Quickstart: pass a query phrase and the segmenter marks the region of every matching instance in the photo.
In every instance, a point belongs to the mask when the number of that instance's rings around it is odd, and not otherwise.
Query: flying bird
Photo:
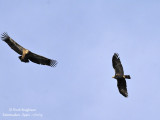
[[[117,79],[117,86],[119,90],[119,91],[124,97],[128,97],[127,87],[125,77],[127,79],[131,79],[130,75],[124,75],[123,67],[120,60],[118,53],[114,53],[113,57],[112,58],[112,65],[115,70],[115,76],[111,77]]]
[[[55,60],[49,59],[47,58],[34,53],[27,49],[26,49],[17,43],[11,38],[9,37],[7,33],[3,33],[1,39],[7,43],[14,51],[21,55],[20,57],[19,55],[19,60],[20,58],[21,62],[29,63],[27,62],[31,61],[38,64],[52,66],[50,67],[55,67],[57,63],[57,61]]]

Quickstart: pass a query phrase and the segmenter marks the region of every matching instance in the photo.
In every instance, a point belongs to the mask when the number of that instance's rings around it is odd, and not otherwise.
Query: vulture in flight
[[[31,61],[38,64],[52,66],[50,67],[55,67],[57,63],[57,61],[55,60],[49,59],[47,58],[34,53],[29,50],[24,48],[13,40],[13,39],[9,37],[7,33],[3,33],[1,39],[7,43],[14,51],[21,55],[20,57],[19,55],[19,60],[20,58],[21,62],[29,63],[27,62]]]
[[[112,63],[113,67],[115,70],[115,76],[111,77],[117,79],[117,86],[119,90],[119,91],[124,97],[128,97],[127,87],[125,77],[127,79],[131,79],[130,75],[124,75],[124,73],[122,65],[118,54],[116,53],[115,52],[112,58]]]

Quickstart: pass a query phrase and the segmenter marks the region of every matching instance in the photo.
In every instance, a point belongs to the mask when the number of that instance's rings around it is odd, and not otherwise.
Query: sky
[[[134,0],[129,1],[125,0],[87,0],[12,0],[0,0],[0,33],[7,32],[9,36],[22,46],[35,53],[58,61],[58,65],[54,68],[33,63],[24,63],[19,60],[19,55],[15,52],[4,42],[0,41],[1,66],[0,75],[0,119],[3,120],[77,120],[150,120],[156,120],[160,119],[159,110],[160,112],[160,93],[159,86],[160,82],[159,71],[160,66],[159,62],[160,56],[160,34],[160,1],[156,0]],[[124,73],[130,75],[131,79],[127,80],[128,98],[123,97],[119,92],[117,86],[117,81],[111,77],[115,74],[112,65],[112,57],[114,53],[119,53],[122,64],[124,69]],[[19,114],[19,116],[8,116],[11,115]],[[24,111],[28,109],[29,111]]]

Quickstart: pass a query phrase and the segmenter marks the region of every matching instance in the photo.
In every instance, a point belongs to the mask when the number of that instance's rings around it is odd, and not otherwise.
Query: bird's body
[[[22,56],[19,56],[19,58],[22,62],[26,62],[26,63],[30,61],[28,59],[30,58],[28,56],[30,51],[29,50],[24,48],[22,52]]]
[[[19,60],[20,58],[21,62],[29,63],[27,62],[31,61],[38,64],[46,65],[50,66],[54,66],[58,63],[57,62],[56,60],[52,60],[36,54],[32,52],[27,49],[24,48],[13,40],[13,39],[9,37],[7,33],[3,33],[2,36],[2,40],[6,42],[14,51],[21,55],[20,57],[19,55]]]
[[[120,60],[119,55],[116,53],[115,53],[112,58],[112,63],[113,67],[115,70],[115,76],[113,78],[117,79],[117,86],[119,90],[119,91],[123,96],[128,97],[127,87],[125,78],[130,79],[131,79],[130,76],[131,75],[124,75],[123,67]]]

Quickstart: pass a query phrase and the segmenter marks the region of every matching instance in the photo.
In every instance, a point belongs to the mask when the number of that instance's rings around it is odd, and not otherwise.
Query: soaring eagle
[[[11,38],[9,37],[7,33],[3,33],[1,39],[2,37],[2,40],[6,42],[14,51],[21,55],[20,57],[19,55],[19,60],[20,58],[21,62],[29,63],[27,62],[31,61],[38,64],[52,66],[52,67],[56,66],[57,62],[56,60],[49,59],[42,56],[36,54],[32,52],[27,49],[24,48],[17,43]]]
[[[112,58],[112,63],[113,67],[115,70],[115,76],[111,77],[117,79],[117,86],[119,90],[119,91],[124,97],[128,97],[127,87],[125,77],[127,79],[131,79],[130,75],[124,75],[124,73],[122,65],[118,54],[116,53],[115,52]]]

